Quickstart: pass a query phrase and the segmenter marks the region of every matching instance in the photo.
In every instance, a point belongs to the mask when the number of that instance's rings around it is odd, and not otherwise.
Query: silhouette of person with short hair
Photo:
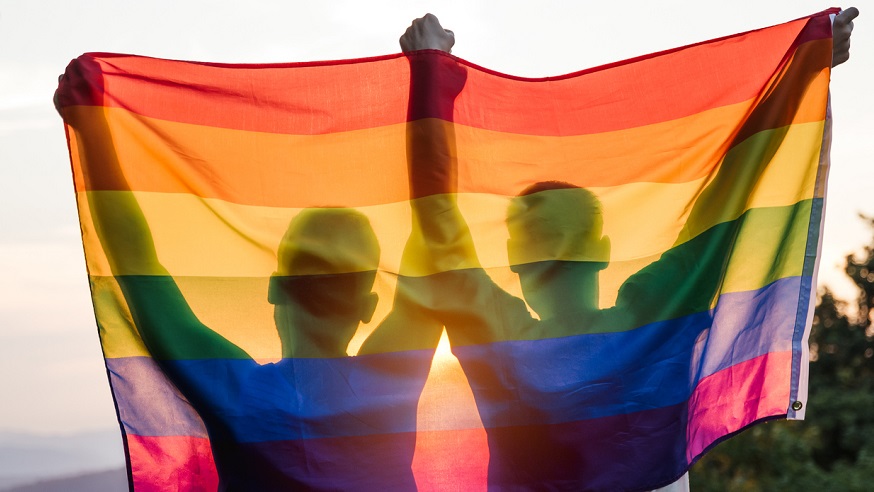
[[[134,193],[87,193],[92,218],[113,273],[125,297],[140,336],[155,362],[197,411],[205,424],[219,477],[219,490],[411,490],[416,488],[411,466],[415,445],[417,405],[437,342],[403,335],[425,322],[409,299],[416,294],[406,288],[398,291],[391,313],[381,322],[374,340],[367,339],[356,357],[347,357],[347,347],[362,322],[370,322],[378,300],[373,288],[381,250],[368,218],[358,211],[346,208],[314,208],[302,210],[291,221],[277,248],[277,270],[270,278],[267,298],[274,306],[274,321],[281,345],[281,361],[261,365],[239,347],[201,322],[189,306],[171,274],[161,265],[146,219]],[[90,189],[130,190],[114,148],[108,121],[77,121],[75,112],[66,113],[57,99],[59,110],[73,130],[81,160],[101,165],[87,170],[84,177]],[[71,90],[62,79],[56,98]],[[83,70],[74,64],[67,70]]]
[[[746,186],[754,186],[764,165],[752,166],[736,156],[727,156],[718,173],[698,198],[674,247],[655,262],[628,278],[619,290],[615,307],[600,309],[598,275],[610,259],[610,240],[603,235],[601,206],[595,194],[570,183],[550,181],[535,184],[513,199],[507,214],[509,261],[520,281],[524,298],[540,319],[532,318],[524,303],[502,290],[479,265],[466,223],[455,205],[456,150],[451,130],[432,122],[429,131],[407,132],[412,181],[429,181],[433,213],[419,215],[423,232],[438,231],[425,239],[440,273],[423,282],[422,290],[432,290],[428,311],[445,325],[452,346],[470,383],[487,434],[490,456],[488,482],[491,490],[516,490],[532,486],[571,490],[620,488],[619,477],[600,474],[606,468],[625,468],[628,475],[657,487],[675,481],[684,471],[673,466],[686,463],[686,403],[691,389],[678,384],[665,389],[657,384],[661,380],[681,381],[690,379],[696,342],[707,333],[683,329],[667,338],[656,328],[640,332],[624,346],[602,345],[607,339],[598,334],[620,332],[696,313],[707,314],[723,280],[723,267],[744,218],[718,225],[702,235],[699,229],[710,212],[705,204],[718,203],[738,173],[747,173]],[[771,118],[791,118],[779,109],[802,96],[777,83],[738,131],[734,144],[741,142],[765,120],[776,129],[774,139],[782,138],[786,129]],[[442,49],[439,39],[455,39],[431,14],[416,20],[401,40],[402,50]],[[457,97],[437,92],[438,78],[465,68],[433,53],[431,64],[445,71],[413,70],[413,84],[429,88],[427,77],[433,78],[432,106],[441,106]],[[834,64],[844,61],[855,9],[847,9],[835,22]],[[820,68],[788,62],[785,77],[814,76]],[[653,360],[649,350],[655,343],[678,347],[662,360]],[[744,158],[766,164],[778,145]],[[658,390],[658,400],[672,403],[653,405]],[[751,190],[730,190],[740,195]],[[560,338],[588,334],[593,337]]]

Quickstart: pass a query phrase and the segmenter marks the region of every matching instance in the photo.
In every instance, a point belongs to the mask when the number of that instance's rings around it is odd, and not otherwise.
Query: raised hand
[[[851,7],[842,11],[835,17],[833,25],[833,49],[832,68],[847,61],[850,55],[850,39],[853,28],[853,21],[859,14],[858,8]]]
[[[450,30],[444,29],[441,25],[437,17],[429,13],[421,18],[415,19],[399,40],[402,51],[407,52],[428,49],[433,49],[450,52],[455,42],[454,33]]]

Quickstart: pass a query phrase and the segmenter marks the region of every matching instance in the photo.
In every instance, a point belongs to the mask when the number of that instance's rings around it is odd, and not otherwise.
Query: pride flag
[[[808,18],[558,77],[528,79],[496,73],[445,53],[426,51],[355,60],[293,64],[233,65],[174,61],[94,52],[72,61],[60,83],[58,101],[65,122],[96,318],[124,440],[132,490],[517,490],[522,489],[647,490],[671,483],[718,441],[764,419],[804,417],[807,388],[807,337],[812,314],[829,148],[828,92],[831,44],[830,10]]]

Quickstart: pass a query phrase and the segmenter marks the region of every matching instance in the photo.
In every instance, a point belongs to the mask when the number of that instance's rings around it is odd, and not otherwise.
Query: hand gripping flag
[[[442,52],[426,51],[356,60],[294,64],[240,65],[182,62],[114,54],[85,54],[69,64],[57,96],[66,127],[95,312],[124,440],[132,490],[461,490],[492,489],[645,490],[671,483],[715,443],[757,422],[778,417],[803,418],[806,397],[807,349],[828,162],[828,89],[831,54],[831,10],[792,22],[558,77],[528,79],[498,74]]]

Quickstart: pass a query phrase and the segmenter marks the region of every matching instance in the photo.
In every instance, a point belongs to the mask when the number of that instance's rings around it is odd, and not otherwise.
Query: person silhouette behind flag
[[[407,126],[408,151],[411,179],[423,197],[416,216],[425,235],[421,240],[430,250],[428,260],[436,273],[422,279],[418,292],[432,292],[427,309],[445,325],[453,349],[470,383],[487,434],[490,458],[488,480],[490,490],[518,490],[534,487],[574,490],[597,490],[658,487],[674,482],[685,472],[688,384],[664,388],[652,384],[661,380],[688,381],[696,343],[708,334],[699,330],[683,330],[664,340],[654,331],[622,346],[601,346],[597,334],[626,331],[661,320],[708,312],[721,284],[723,267],[739,227],[738,222],[719,227],[705,237],[692,229],[719,197],[742,162],[728,158],[690,211],[688,222],[674,246],[655,262],[628,278],[619,290],[615,307],[600,310],[598,273],[608,265],[611,245],[604,233],[600,200],[591,192],[568,182],[546,181],[532,185],[512,199],[507,215],[509,259],[512,271],[518,275],[525,300],[540,318],[532,318],[523,302],[500,289],[480,266],[467,225],[456,204],[457,180],[455,141],[452,127],[436,120],[452,123],[452,104],[464,85],[443,83],[443,79],[463,80],[465,67],[450,58],[417,50],[449,51],[455,40],[454,32],[443,29],[436,17],[430,14],[414,21],[399,42],[411,61],[412,84],[424,89],[410,97],[419,120]],[[778,84],[738,133],[733,144],[738,142],[776,107],[801,96]],[[854,7],[839,14],[834,22],[833,66],[847,60],[852,20],[859,12]],[[678,347],[663,360],[652,360],[648,353],[653,343]],[[820,69],[794,63],[785,70],[802,74]],[[652,391],[674,404],[653,408]],[[593,333],[591,338],[561,338]],[[769,149],[756,162],[767,162]],[[745,172],[762,173],[761,165]],[[511,341],[537,341],[512,346]],[[582,257],[589,261],[566,261]]]

